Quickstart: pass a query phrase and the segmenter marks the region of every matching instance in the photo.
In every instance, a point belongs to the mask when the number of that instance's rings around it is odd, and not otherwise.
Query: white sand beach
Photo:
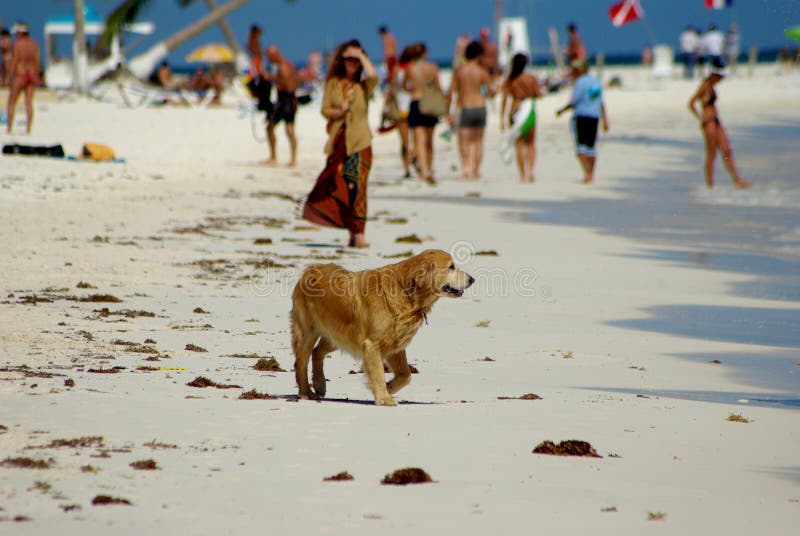
[[[98,163],[0,155],[0,533],[7,534],[415,534],[726,534],[795,535],[800,522],[800,270],[800,183],[783,180],[797,166],[800,138],[777,139],[774,153],[760,153],[760,128],[785,128],[796,133],[800,120],[800,72],[780,73],[771,65],[721,83],[718,104],[744,176],[756,184],[752,190],[736,191],[719,163],[715,190],[703,187],[703,137],[685,106],[697,83],[654,79],[635,69],[606,70],[622,77],[623,87],[605,91],[612,130],[601,139],[596,185],[582,186],[566,119],[553,114],[569,98],[566,92],[546,96],[539,104],[537,183],[519,185],[516,168],[500,161],[497,108],[490,114],[482,181],[459,181],[455,145],[436,138],[435,187],[402,177],[397,134],[376,135],[369,193],[368,250],[345,249],[346,231],[312,226],[298,218],[300,205],[324,165],[325,122],[316,109],[301,108],[297,122],[300,149],[298,169],[263,166],[267,154],[260,123],[253,137],[250,118],[238,116],[234,94],[220,108],[155,107],[132,109],[111,103],[38,94],[33,134],[2,136],[3,143],[60,144],[74,156],[87,141],[109,144],[125,163]],[[461,299],[439,300],[407,352],[418,371],[393,408],[376,407],[354,360],[337,352],[327,360],[328,399],[297,402],[288,324],[292,285],[306,264],[331,261],[353,270],[379,266],[428,248],[448,250],[477,281]],[[545,441],[588,441],[600,458],[534,455],[533,448]],[[406,466],[423,468],[435,482],[408,486],[381,485],[382,477]],[[284,371],[254,371],[256,357],[274,358]],[[196,388],[186,385],[201,376],[235,389]],[[241,393],[255,389],[278,399],[239,400]],[[131,504],[92,505],[98,495],[125,500]],[[277,145],[282,163],[289,157],[281,126]],[[138,470],[130,464],[154,459],[156,470]],[[345,470],[351,481],[322,481]],[[373,128],[381,107],[372,102]],[[413,234],[421,243],[397,242]]]

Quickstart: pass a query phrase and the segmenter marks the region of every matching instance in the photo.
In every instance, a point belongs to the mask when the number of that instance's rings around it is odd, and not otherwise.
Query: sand
[[[69,155],[91,140],[111,145],[126,163],[102,164],[19,157],[0,157],[0,469],[0,522],[30,534],[239,534],[255,530],[272,534],[644,534],[793,534],[800,518],[800,413],[790,401],[800,399],[797,299],[773,299],[735,291],[759,275],[672,260],[676,251],[690,257],[753,250],[797,267],[799,251],[788,237],[779,252],[753,247],[746,219],[732,223],[739,234],[722,243],[703,226],[677,230],[655,216],[675,198],[710,221],[726,209],[713,196],[744,205],[769,195],[770,178],[745,162],[739,162],[757,186],[750,192],[734,191],[720,167],[714,192],[702,187],[700,131],[684,106],[695,85],[681,80],[655,81],[642,72],[622,69],[623,88],[606,92],[612,129],[601,145],[596,185],[583,187],[564,118],[553,118],[567,94],[548,95],[539,105],[537,184],[520,185],[515,170],[500,161],[497,113],[491,113],[481,182],[457,181],[455,148],[437,138],[436,188],[401,178],[396,134],[375,137],[367,250],[344,249],[345,232],[312,227],[298,218],[300,203],[323,166],[324,120],[311,108],[298,113],[299,168],[265,167],[266,146],[254,140],[250,118],[237,116],[235,93],[217,109],[139,108],[70,97],[38,100],[33,135],[3,136],[3,143],[62,144]],[[291,287],[304,265],[326,259],[356,270],[392,262],[397,254],[428,248],[446,249],[478,280],[462,299],[440,300],[409,348],[409,360],[419,369],[393,409],[373,406],[356,362],[337,352],[327,361],[328,400],[296,402],[288,326]],[[737,148],[748,128],[800,121],[800,73],[779,73],[770,65],[753,78],[727,79],[719,89],[721,111]],[[735,364],[735,355],[779,360],[784,383],[755,385]],[[559,457],[531,452],[542,441],[586,440],[600,457]],[[404,486],[381,485],[381,479],[402,468],[421,468],[434,482]],[[715,314],[721,311],[768,311],[761,326]],[[800,227],[796,208],[776,224],[790,238]],[[285,372],[253,370],[258,359],[272,356]],[[198,376],[232,388],[188,387]],[[25,459],[48,462],[46,470],[16,467]],[[286,141],[279,131],[279,159],[288,161]],[[239,395],[252,390],[269,398],[240,401]],[[631,215],[633,208],[654,218],[646,225]],[[396,238],[413,234],[423,243],[397,243]],[[353,480],[323,481],[346,470]]]

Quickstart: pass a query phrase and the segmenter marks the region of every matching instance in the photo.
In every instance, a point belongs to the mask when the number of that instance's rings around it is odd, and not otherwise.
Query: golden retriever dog
[[[405,350],[439,297],[460,297],[475,279],[456,267],[450,255],[442,250],[426,250],[420,254],[395,264],[376,269],[351,272],[335,264],[313,264],[304,271],[294,289],[291,316],[292,345],[295,356],[295,371],[300,399],[325,397],[326,381],[323,368],[326,355],[339,348],[363,361],[363,367],[376,404],[391,406],[398,405],[391,395],[409,383],[411,378]],[[388,364],[394,375],[390,382],[385,382],[384,363]],[[308,380],[308,360],[312,360],[313,393]]]

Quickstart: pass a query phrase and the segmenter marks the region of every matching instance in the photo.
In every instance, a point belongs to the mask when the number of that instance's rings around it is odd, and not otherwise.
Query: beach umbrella
[[[211,64],[220,63],[229,63],[234,61],[234,53],[228,46],[218,43],[212,43],[202,46],[194,50],[186,56],[186,62],[198,62]]]
[[[785,37],[800,42],[800,25],[789,28],[787,28],[784,32]]]

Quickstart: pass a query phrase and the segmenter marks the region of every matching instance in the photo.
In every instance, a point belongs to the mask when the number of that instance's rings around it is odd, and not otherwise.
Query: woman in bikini
[[[421,113],[419,105],[425,85],[432,85],[438,92],[442,92],[439,80],[438,66],[434,63],[427,61],[427,48],[424,43],[418,43],[419,55],[408,67],[402,83],[404,89],[411,93],[411,99],[408,118],[408,125],[413,131],[413,135],[415,159],[418,165],[421,179],[432,185],[436,184],[433,175],[433,132],[439,118]]]
[[[516,54],[512,60],[512,66],[508,77],[502,86],[503,94],[501,104],[501,131],[506,127],[519,127],[512,134],[519,133],[514,142],[516,150],[516,157],[519,170],[521,183],[533,183],[535,179],[533,171],[535,159],[535,124],[536,118],[534,100],[543,96],[537,80],[533,75],[524,72],[529,59],[523,54]],[[523,117],[517,117],[521,104],[530,98],[530,102],[528,108],[528,113]],[[506,117],[506,103],[509,96],[511,100],[510,111]]]
[[[705,140],[706,148],[705,177],[706,183],[710,189],[714,186],[713,172],[717,149],[722,153],[723,161],[737,188],[748,188],[753,184],[742,179],[735,165],[727,134],[719,119],[716,103],[717,95],[714,87],[722,80],[726,73],[723,64],[719,61],[714,61],[712,65],[711,73],[702,83],[690,100],[688,104],[690,110],[700,121]],[[698,100],[701,104],[703,110],[699,113],[695,104]]]
[[[18,22],[11,30],[17,35],[12,47],[12,59],[10,69],[12,77],[7,106],[7,133],[11,133],[13,129],[16,105],[19,96],[24,94],[27,119],[27,134],[31,132],[34,111],[33,106],[33,98],[34,92],[39,83],[40,61],[40,54],[38,44],[29,36],[29,28],[26,23]]]

